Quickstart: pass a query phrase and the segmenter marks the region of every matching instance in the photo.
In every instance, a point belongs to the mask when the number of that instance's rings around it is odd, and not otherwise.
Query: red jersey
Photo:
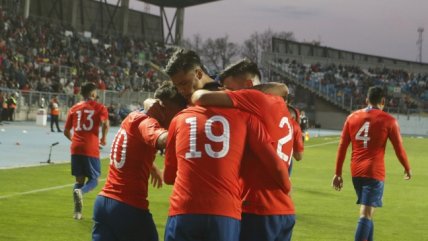
[[[157,150],[156,145],[158,137],[166,131],[155,119],[148,116],[142,112],[136,111],[129,114],[122,123],[120,128],[115,137],[111,147],[110,160],[110,164],[108,176],[106,183],[100,194],[138,208],[148,210],[148,181],[150,173]]]
[[[216,108],[207,108],[196,106],[184,110],[173,119],[169,128],[165,162],[164,179],[166,183],[174,183],[173,193],[170,198],[169,216],[181,214],[195,214],[218,215],[241,219],[242,206],[241,199],[242,188],[239,181],[240,177],[241,161],[246,143],[266,157],[267,162],[272,164],[272,158],[276,158],[277,163],[282,164],[276,155],[275,149],[271,145],[271,141],[262,124],[255,117],[236,109]],[[276,181],[285,183],[284,192],[288,192],[290,187],[289,180],[280,180]]]
[[[103,105],[97,102],[92,100],[82,101],[76,104],[69,110],[65,126],[66,129],[73,129],[72,141],[71,148],[71,155],[83,155],[91,157],[99,158],[99,142],[98,138],[99,130],[101,122],[108,120],[108,113],[107,108]]]
[[[410,170],[409,163],[403,146],[398,123],[392,116],[381,110],[368,107],[364,109],[359,110],[349,115],[344,125],[337,155],[336,164],[336,175],[341,176],[343,164],[345,158],[348,145],[352,141],[352,147],[351,170],[352,177],[364,177],[371,178],[383,181],[385,177],[385,169],[384,160],[385,148],[388,137],[389,138],[395,150],[397,157],[406,170]]]
[[[277,151],[277,155],[282,159],[284,164],[283,168],[287,169],[292,157],[293,139],[293,134],[292,119],[285,103],[282,97],[265,94],[257,90],[249,89],[227,92],[233,103],[233,105],[237,108],[255,115],[262,121],[272,139],[274,147]],[[258,165],[259,162],[250,161],[243,174],[243,186],[244,190],[243,197],[243,212],[261,215],[282,215],[295,214],[294,205],[290,196],[280,188],[274,180],[267,175],[265,170]],[[255,155],[246,155],[246,158],[255,159]],[[256,152],[252,150],[252,153]]]

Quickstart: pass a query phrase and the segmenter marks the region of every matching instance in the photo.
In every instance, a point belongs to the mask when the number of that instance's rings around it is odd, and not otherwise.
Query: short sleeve
[[[156,149],[156,145],[158,137],[163,133],[167,131],[166,129],[162,128],[156,119],[149,117],[148,117],[139,124],[138,128],[140,133],[143,138],[143,141],[150,146]]]

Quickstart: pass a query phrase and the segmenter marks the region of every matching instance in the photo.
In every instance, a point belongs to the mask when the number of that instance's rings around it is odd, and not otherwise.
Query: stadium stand
[[[163,65],[166,60],[166,48],[159,44],[146,42],[122,36],[104,36],[86,32],[82,33],[76,32],[72,28],[33,18],[25,19],[16,15],[11,15],[0,9],[0,69],[1,73],[0,87],[27,91],[31,90],[62,93],[72,93],[76,85],[78,86],[85,81],[94,81],[100,90],[111,90],[122,91],[126,90],[143,91],[154,91],[163,80],[159,73],[152,65]]]

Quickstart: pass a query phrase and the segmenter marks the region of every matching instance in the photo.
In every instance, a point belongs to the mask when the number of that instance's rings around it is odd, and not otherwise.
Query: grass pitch
[[[0,240],[17,241],[70,241],[91,240],[92,218],[92,208],[95,197],[103,185],[108,166],[108,160],[102,160],[103,171],[100,184],[97,189],[84,196],[84,219],[77,221],[72,218],[73,210],[72,188],[73,178],[70,173],[70,164],[57,164],[46,166],[0,170]],[[354,232],[358,218],[358,209],[349,171],[349,151],[344,167],[344,188],[340,193],[332,189],[331,182],[334,173],[338,136],[329,138],[313,138],[307,142],[303,161],[295,163],[292,176],[293,187],[292,196],[296,205],[297,221],[293,234],[293,241],[336,241],[353,240]],[[409,181],[404,181],[402,168],[395,156],[392,146],[388,145],[386,156],[386,168],[387,176],[384,195],[384,207],[376,210],[374,218],[375,226],[375,239],[381,241],[399,240],[404,241],[421,241],[428,240],[428,191],[428,163],[425,159],[428,155],[428,139],[404,138],[404,143],[413,171],[413,178]],[[165,186],[161,189],[149,189],[150,208],[157,226],[160,239],[162,241],[168,208],[168,200],[172,187]],[[158,166],[162,166],[162,158],[157,158]]]

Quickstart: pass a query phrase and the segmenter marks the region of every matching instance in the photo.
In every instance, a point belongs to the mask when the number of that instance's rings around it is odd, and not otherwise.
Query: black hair
[[[381,86],[373,86],[369,88],[367,96],[368,99],[370,104],[375,105],[380,104],[382,100],[382,98],[385,98],[386,96],[386,94],[384,90]]]
[[[181,71],[187,72],[197,67],[199,67],[206,73],[207,73],[206,69],[204,67],[198,54],[195,52],[191,50],[181,49],[177,49],[170,58],[164,70],[169,76],[172,76],[176,74]]]
[[[230,76],[235,77],[247,74],[249,74],[253,76],[257,76],[261,81],[261,74],[257,64],[245,58],[229,66],[219,74],[219,79],[222,84],[225,78],[230,77]]]
[[[91,82],[87,82],[82,85],[81,93],[84,98],[89,98],[92,91],[96,90],[97,88],[95,84],[96,83]]]
[[[162,101],[163,102],[167,101],[172,102],[178,105],[183,107],[183,108],[187,106],[187,102],[185,98],[181,95],[178,92],[178,91],[171,81],[164,81],[161,86],[157,89],[156,90],[154,94],[154,97]]]

